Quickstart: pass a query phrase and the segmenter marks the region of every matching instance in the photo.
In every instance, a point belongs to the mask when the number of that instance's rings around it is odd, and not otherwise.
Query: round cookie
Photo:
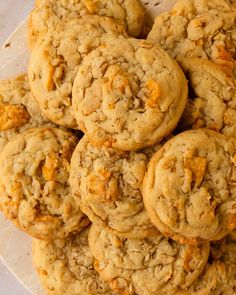
[[[114,294],[106,283],[103,282],[99,277],[98,273],[95,271],[93,266],[94,260],[88,245],[88,228],[77,235],[68,237],[67,239],[63,239],[52,241],[45,241],[33,239],[33,263],[36,269],[42,284],[45,290],[48,295],[99,295],[103,294],[110,295]]]
[[[182,243],[190,243],[194,244],[199,241],[205,241],[218,240],[222,238],[236,227],[236,189],[235,185],[236,167],[236,140],[233,138],[229,138],[217,132],[205,129],[199,129],[184,132],[174,137],[170,140],[154,155],[149,163],[147,172],[144,179],[143,186],[143,191],[144,203],[150,218],[154,225],[164,234]]]
[[[16,135],[28,129],[36,127],[46,126],[54,126],[46,118],[41,115],[39,107],[31,93],[29,85],[28,76],[24,74],[8,80],[1,80],[0,83],[0,152],[10,139],[12,139]]]
[[[220,241],[211,244],[210,256],[204,270],[197,280],[193,284],[189,289],[187,295],[230,295],[235,294],[236,288],[236,244],[234,239],[233,241],[229,235],[226,238]]]
[[[209,243],[204,243],[196,246],[190,245],[182,245],[172,240],[167,238],[160,234],[154,237],[146,239],[125,239],[119,238],[112,234],[97,226],[92,225],[89,234],[89,246],[95,258],[94,266],[104,281],[108,282],[112,290],[120,292],[119,294],[151,295],[162,294],[160,295],[175,294],[181,288],[187,288],[199,275],[203,269],[207,261],[210,247]]]
[[[187,99],[187,85],[185,77],[179,67],[168,55],[164,50],[144,40],[129,39],[119,36],[120,37],[110,39],[103,47],[99,47],[88,55],[83,61],[76,76],[73,87],[72,104],[77,122],[82,131],[86,134],[91,142],[100,145],[104,145],[122,150],[135,150],[149,146],[161,141],[165,137],[176,127],[177,123],[180,118],[185,106]]]
[[[38,39],[42,37],[52,28],[59,24],[63,21],[68,19],[77,18],[86,15],[96,14],[113,18],[121,24],[125,26],[129,35],[134,37],[138,37],[142,29],[144,18],[144,9],[138,0],[115,0],[111,1],[103,0],[52,0],[36,0],[36,7],[31,13],[28,25],[28,36],[30,49],[34,46]]]
[[[89,218],[93,222],[102,226],[116,235],[128,238],[143,238],[157,234],[157,230],[152,224],[144,207],[143,200],[140,189],[146,170],[148,159],[144,152],[122,152],[112,148],[102,147],[98,147],[91,144],[85,136],[77,146],[74,152],[71,160],[70,183],[73,195],[79,200],[81,209]]]
[[[3,149],[0,156],[0,208],[4,215],[9,219],[17,226],[32,236],[42,239],[48,239],[63,238],[72,232],[78,232],[90,222],[88,220],[80,210],[79,206],[72,196],[68,182],[70,167],[70,162],[72,153],[78,141],[74,135],[67,131],[54,128],[36,128],[29,130],[14,137]]]
[[[80,64],[84,56],[94,49],[103,44],[108,36],[122,34],[124,31],[122,26],[116,24],[112,19],[99,16],[85,16],[78,19],[70,20],[62,26],[51,29],[41,42],[37,44],[32,52],[29,65],[29,77],[31,89],[35,98],[39,104],[42,113],[48,118],[57,124],[62,126],[76,129],[77,125],[74,116],[71,105],[72,93],[72,86]]]
[[[210,61],[200,59],[190,58],[188,59],[184,59],[180,61],[181,66],[189,80],[189,84],[191,89],[189,102],[188,101],[179,125],[180,130],[189,129],[195,129],[205,127],[218,131],[228,136],[236,137],[236,83],[234,79],[228,77],[220,67]]]
[[[173,58],[177,59],[187,57],[191,57],[209,59],[222,66],[229,75],[235,74],[236,42],[235,34],[236,30],[236,9],[228,0],[210,0],[206,1],[192,0],[179,0],[175,5],[171,11],[163,13],[156,18],[152,29],[148,36],[148,40],[151,40],[155,42],[168,52]]]

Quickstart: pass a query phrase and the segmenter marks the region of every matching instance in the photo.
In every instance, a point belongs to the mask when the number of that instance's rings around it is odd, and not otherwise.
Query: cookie
[[[70,181],[72,192],[80,204],[81,210],[88,216],[91,221],[104,227],[116,235],[129,238],[134,238],[138,237],[143,238],[157,234],[157,230],[150,221],[147,213],[144,207],[143,200],[140,189],[146,169],[148,161],[148,157],[142,152],[122,152],[112,148],[93,146],[85,136],[77,146],[73,154],[71,162]]]
[[[8,219],[9,219],[18,227],[34,237],[46,240],[65,237],[72,232],[78,232],[90,222],[88,220],[80,210],[78,204],[72,196],[68,182],[71,156],[78,140],[74,135],[67,131],[54,128],[35,128],[22,133],[14,137],[3,149],[0,156],[0,209]]]
[[[209,259],[202,273],[189,289],[187,295],[221,295],[219,294],[230,295],[235,294],[236,290],[236,245],[235,240],[231,240],[230,236],[226,238],[211,245],[211,250]]]
[[[112,234],[97,226],[92,225],[89,234],[89,246],[95,258],[95,268],[99,273],[102,279],[107,282],[112,289],[120,294],[151,295],[162,294],[160,295],[175,294],[181,288],[187,288],[199,275],[203,269],[207,261],[210,247],[208,243],[204,243],[197,246],[189,245],[181,245],[172,240],[167,238],[160,234],[154,237],[145,239],[125,239],[119,238]]]
[[[87,135],[90,141],[98,145],[104,145],[126,151],[131,150],[135,150],[149,146],[162,141],[176,126],[184,109],[187,99],[187,87],[186,80],[182,72],[178,66],[168,55],[164,50],[144,40],[128,39],[120,36],[117,38],[110,38],[104,46],[98,48],[85,57],[80,67],[74,82],[72,96],[72,104],[77,122],[82,131]]]
[[[124,33],[123,27],[115,23],[112,19],[99,16],[84,16],[77,20],[73,20],[69,21],[59,28],[51,29],[41,43],[37,44],[32,52],[29,67],[29,77],[31,89],[35,98],[39,104],[42,114],[57,124],[62,126],[76,129],[77,125],[74,116],[71,105],[72,89],[73,82],[79,66],[84,56],[93,49],[103,44],[103,37],[110,35],[116,35]]]
[[[67,239],[63,239],[52,241],[45,241],[33,239],[33,263],[36,269],[42,284],[45,290],[48,295],[98,295],[102,294],[111,295],[115,294],[110,290],[109,286],[100,279],[98,273],[95,271],[93,266],[94,260],[88,245],[88,228],[77,235],[68,237]]]
[[[187,57],[191,57],[208,59],[220,65],[226,70],[228,74],[235,75],[236,42],[235,35],[236,29],[235,25],[236,21],[236,9],[228,0],[211,0],[207,1],[191,0],[179,0],[175,5],[171,11],[159,15],[155,20],[154,26],[148,36],[148,39],[157,43],[170,54],[173,58],[177,59]]]
[[[135,37],[139,36],[141,32],[144,19],[144,9],[138,0],[116,0],[112,1],[102,0],[97,1],[93,0],[38,0],[36,3],[36,7],[30,15],[28,26],[28,36],[30,49],[34,46],[38,39],[44,36],[49,30],[62,22],[62,21],[73,18],[79,18],[84,15],[91,15],[96,14],[113,18],[121,24],[125,26],[129,35]]]
[[[8,80],[1,80],[0,83],[0,152],[6,144],[16,135],[28,129],[47,125],[48,126],[53,126],[41,113],[38,105],[32,95],[29,85],[28,76],[24,74]]]
[[[179,130],[194,129],[205,127],[218,131],[228,136],[236,137],[236,83],[234,79],[228,77],[220,67],[210,61],[200,59],[190,58],[188,59],[184,59],[180,61],[181,66],[189,80],[189,87],[191,88],[190,97],[179,124]]]
[[[195,243],[201,241],[219,240],[236,227],[236,190],[235,186],[236,166],[236,140],[233,138],[229,138],[217,132],[205,129],[197,129],[184,132],[174,137],[165,144],[151,159],[143,184],[143,191],[144,203],[150,218],[154,225],[164,234],[182,243]]]

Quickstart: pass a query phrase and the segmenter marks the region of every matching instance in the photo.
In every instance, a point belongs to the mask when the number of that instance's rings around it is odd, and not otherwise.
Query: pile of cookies
[[[31,51],[28,73],[7,81],[0,81],[0,211],[19,228],[33,237],[33,262],[47,295],[96,295],[100,294],[145,295],[185,294],[206,295],[236,295],[236,63],[236,0],[179,0],[171,11],[158,15],[146,39],[138,39],[147,29],[144,23],[144,9],[138,0],[37,0],[35,8],[31,13],[28,28],[29,47]]]

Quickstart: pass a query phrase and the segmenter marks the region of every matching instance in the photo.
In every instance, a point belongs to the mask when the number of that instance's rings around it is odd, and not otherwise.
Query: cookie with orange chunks
[[[33,128],[16,136],[3,147],[0,157],[0,209],[6,217],[22,230],[35,237],[47,240],[58,238],[64,238],[70,234],[80,232],[90,222],[81,211],[78,204],[72,196],[68,182],[72,152],[76,146],[78,139],[71,133],[67,131],[55,128]]]
[[[77,18],[78,19],[85,15],[89,16],[95,14],[113,18],[122,25],[125,26],[129,35],[134,37],[138,37],[142,29],[144,18],[144,10],[139,0],[116,0],[112,1],[102,0],[66,0],[37,0],[35,8],[30,15],[28,26],[28,36],[30,49],[34,46],[38,39],[43,37],[49,30],[67,19]]]
[[[154,225],[164,234],[182,243],[186,243],[195,244],[200,241],[211,241],[220,239],[236,228],[236,190],[235,186],[236,164],[236,140],[225,136],[217,132],[205,129],[194,130],[186,131],[174,137],[170,140],[154,155],[149,163],[148,169],[143,182],[143,191],[144,203],[150,218]]]
[[[140,189],[147,166],[149,160],[148,156],[153,153],[153,149],[137,152],[125,152],[119,151],[113,148],[95,146],[89,142],[85,135],[80,141],[73,154],[71,162],[70,179],[70,183],[72,192],[80,204],[81,209],[89,218],[93,222],[100,225],[109,231],[119,236],[129,238],[144,238],[155,235],[159,232],[150,221],[147,212],[144,207],[142,195]],[[157,149],[162,146],[159,145],[154,148]]]
[[[31,92],[29,84],[28,77],[25,73],[21,75],[10,79],[0,81],[0,151],[14,136],[27,130],[27,129],[44,126],[49,126],[53,127],[54,125],[40,113],[40,109]]]
[[[218,64],[229,74],[235,76],[236,74],[236,65],[235,61],[236,57],[236,42],[235,35],[236,11],[235,6],[227,0],[210,0],[206,1],[192,0],[178,0],[174,7],[169,11],[162,14],[156,17],[153,27],[147,39],[152,41],[159,45],[169,53],[173,58],[177,59],[189,57],[208,59]]]
[[[30,86],[33,94],[40,107],[41,112],[52,121],[61,126],[76,129],[78,128],[72,109],[72,86],[79,67],[84,57],[96,47],[103,46],[109,36],[116,38],[119,34],[125,34],[124,28],[110,18],[93,15],[91,16],[86,16],[76,19],[69,20],[59,26],[53,27],[49,31],[33,50],[30,59],[28,72],[29,76]]]
[[[74,82],[72,96],[72,105],[77,122],[82,131],[87,135],[90,141],[98,145],[104,145],[125,151],[134,150],[150,146],[163,140],[167,135],[171,133],[178,123],[187,101],[187,83],[183,73],[175,61],[171,59],[165,51],[149,42],[144,40],[128,39],[121,36],[117,38],[110,38],[103,47],[99,47],[84,58]]]
[[[197,279],[204,267],[208,258],[210,247],[209,243],[204,243],[197,245],[182,245],[160,234],[150,238],[144,239],[128,239],[120,238],[93,224],[90,229],[89,236],[89,245],[92,253],[95,258],[95,268],[99,273],[102,279],[115,291],[119,292],[119,294],[152,295],[160,294],[165,295],[171,294],[175,295],[177,291],[188,287]]]

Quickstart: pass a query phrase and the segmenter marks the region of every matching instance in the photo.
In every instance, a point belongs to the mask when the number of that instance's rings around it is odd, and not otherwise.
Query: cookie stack
[[[138,0],[97,0],[37,0],[35,9],[31,12],[28,29],[31,54],[28,73],[14,79],[0,82],[0,210],[19,228],[33,237],[33,262],[48,295],[94,295],[101,294],[144,295],[187,294],[203,295],[236,294],[236,87],[235,79],[236,11],[234,1],[222,0],[179,0],[172,10],[157,17],[147,39],[137,39],[146,27],[143,22],[145,12]]]

